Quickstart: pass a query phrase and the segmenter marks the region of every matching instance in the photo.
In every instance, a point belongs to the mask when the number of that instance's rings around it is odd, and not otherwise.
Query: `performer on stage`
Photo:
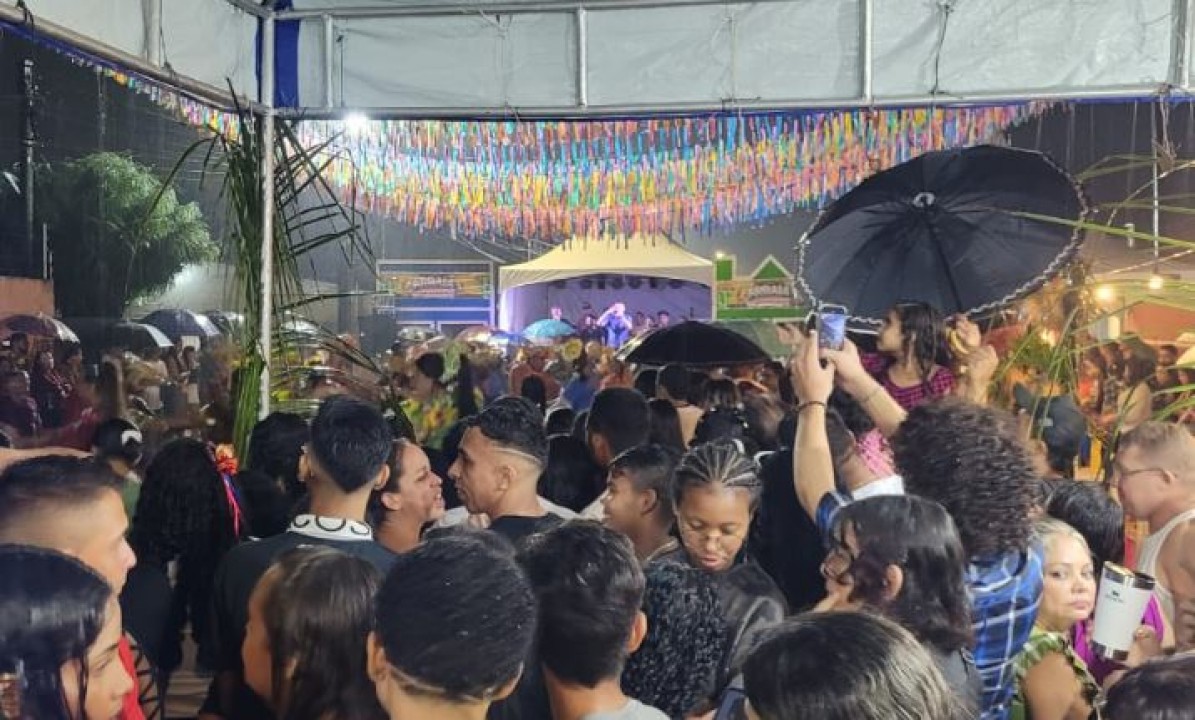
[[[631,331],[631,321],[626,315],[626,305],[621,302],[615,302],[597,320],[597,325],[605,329],[606,337],[606,346],[618,349],[629,339]]]

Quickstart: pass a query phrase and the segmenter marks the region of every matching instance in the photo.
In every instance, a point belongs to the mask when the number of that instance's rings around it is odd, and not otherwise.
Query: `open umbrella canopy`
[[[548,318],[536,321],[527,326],[521,333],[524,338],[535,344],[550,344],[577,334],[577,329],[568,322]]]
[[[226,336],[231,337],[236,336],[244,330],[245,324],[244,316],[240,313],[220,310],[206,311],[204,314],[217,328],[222,333]]]
[[[659,366],[675,363],[691,366],[724,366],[763,362],[769,360],[769,355],[755,343],[731,330],[695,321],[687,321],[652,332],[631,342],[620,351],[619,356],[626,361],[642,365]]]
[[[151,348],[166,349],[173,347],[174,343],[159,329],[152,325],[127,321],[119,321],[107,327],[104,333],[106,347],[120,347],[135,352]]]
[[[892,306],[903,301],[923,301],[948,314],[986,314],[1039,288],[1070,262],[1082,242],[1083,232],[1067,224],[1031,219],[1027,213],[1072,222],[1082,220],[1088,209],[1077,183],[1043,154],[989,145],[959,150],[932,152],[871,177],[829,206],[798,245],[799,284],[813,304],[832,303],[846,306],[854,322],[878,326]]]
[[[776,325],[773,321],[761,320],[732,320],[730,321],[718,321],[714,325],[738,334],[755,343],[769,355],[773,358],[788,358],[792,352],[792,348],[781,341]]]
[[[24,333],[32,338],[39,338],[56,341],[78,343],[78,337],[65,323],[52,317],[40,314],[21,314],[9,316],[0,321],[0,339],[6,338],[15,333]]]
[[[204,315],[186,309],[161,309],[153,312],[143,318],[140,322],[155,326],[170,338],[176,341],[185,336],[197,337],[203,339],[218,337],[221,331]]]

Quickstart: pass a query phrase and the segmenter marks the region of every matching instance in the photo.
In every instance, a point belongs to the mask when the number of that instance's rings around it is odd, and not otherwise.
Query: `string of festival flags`
[[[1028,103],[1016,105],[753,114],[610,121],[463,122],[369,121],[347,130],[342,122],[302,122],[297,132],[307,147],[328,143],[329,163],[326,178],[361,208],[425,229],[449,228],[467,237],[560,240],[579,235],[700,232],[713,233],[756,224],[798,209],[820,209],[868,176],[928,151],[999,141],[1010,128],[1043,111],[1047,104]]]
[[[717,233],[763,222],[800,209],[820,209],[872,174],[932,150],[1002,141],[1009,129],[1051,108],[1049,103],[1033,102],[1007,105],[718,114],[713,116],[581,121],[449,121],[373,120],[361,122],[299,121],[295,131],[306,147],[326,146],[326,178],[343,199],[351,199],[363,211],[382,214],[424,230],[450,229],[460,237],[490,239],[529,238],[549,242],[580,236],[651,234]],[[117,84],[145,96],[193,126],[235,137],[239,127],[236,115],[90,57],[65,51],[75,63],[93,68]]]

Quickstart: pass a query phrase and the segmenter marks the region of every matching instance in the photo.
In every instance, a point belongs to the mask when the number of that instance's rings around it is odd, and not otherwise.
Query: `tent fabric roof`
[[[1186,3],[1169,0],[1087,0],[1083,2],[851,0],[830,3],[799,0],[290,0],[278,4],[276,53],[275,101],[294,117],[341,117],[349,108],[392,117],[548,117],[758,109],[831,108],[956,103],[1043,98],[1153,96],[1164,86],[1190,90],[1195,63],[1190,62],[1194,22]],[[257,98],[256,48],[259,0],[106,0],[26,0],[39,32],[54,24],[158,68],[224,91],[229,83],[244,97]],[[20,18],[15,0],[0,0],[4,18]]]
[[[714,264],[709,260],[691,253],[666,238],[661,236],[608,239],[575,238],[528,262],[499,268],[499,288],[501,292],[517,287],[599,274],[639,275],[680,280],[701,284],[712,288],[714,284]]]

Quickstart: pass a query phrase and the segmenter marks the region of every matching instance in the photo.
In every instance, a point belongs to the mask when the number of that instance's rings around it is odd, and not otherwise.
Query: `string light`
[[[1095,297],[1097,301],[1104,302],[1109,302],[1115,299],[1115,289],[1110,285],[1100,285],[1095,290]]]

